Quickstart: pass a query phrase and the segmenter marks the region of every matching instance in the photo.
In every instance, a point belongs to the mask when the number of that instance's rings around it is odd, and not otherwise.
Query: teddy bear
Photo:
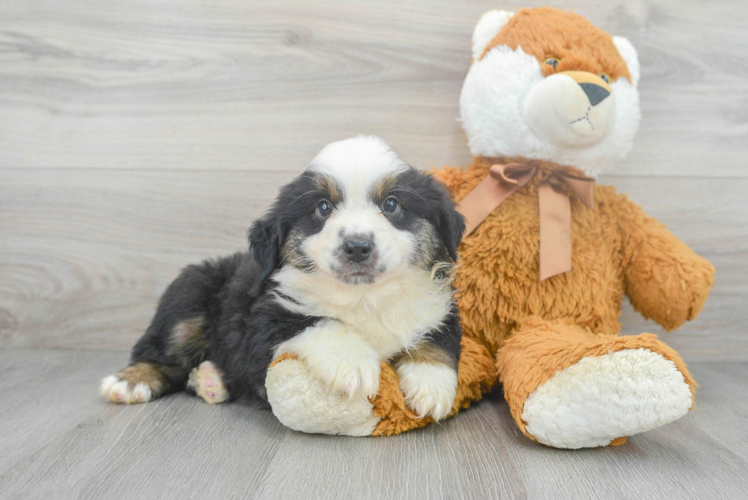
[[[525,437],[548,446],[571,449],[623,444],[627,437],[650,430],[680,418],[692,408],[697,385],[678,353],[650,333],[621,337],[619,319],[624,293],[638,312],[671,331],[699,315],[714,281],[714,268],[613,187],[594,185],[594,178],[630,151],[640,118],[637,87],[640,70],[636,51],[627,39],[602,32],[581,15],[550,8],[532,8],[511,12],[491,10],[481,17],[472,36],[472,63],[460,96],[460,115],[473,159],[468,167],[445,167],[432,173],[448,187],[468,223],[454,280],[463,333],[453,416],[500,383],[512,417]],[[305,432],[354,435],[391,435],[426,425],[434,420],[420,417],[409,409],[392,366],[383,362],[378,394],[369,401],[336,394],[310,374],[302,359],[286,354],[271,363],[265,384],[273,412],[284,425]]]

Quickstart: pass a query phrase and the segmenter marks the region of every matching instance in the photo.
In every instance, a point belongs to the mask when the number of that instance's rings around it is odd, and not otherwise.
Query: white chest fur
[[[427,334],[441,325],[451,310],[452,302],[452,291],[448,283],[432,278],[430,272],[417,268],[408,269],[396,278],[369,285],[349,285],[322,273],[305,273],[293,268],[286,267],[279,270],[272,278],[280,284],[279,291],[294,300],[288,300],[277,294],[277,301],[291,311],[304,315],[327,317],[339,321],[373,348],[382,359],[387,359],[401,351],[412,347]]]

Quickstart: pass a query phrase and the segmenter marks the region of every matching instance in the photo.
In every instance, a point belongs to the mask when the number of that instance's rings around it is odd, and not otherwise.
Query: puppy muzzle
[[[344,238],[337,254],[337,265],[335,271],[339,279],[347,283],[356,284],[372,283],[381,272],[382,270],[378,268],[378,254],[373,235],[357,234],[353,234],[342,237]]]

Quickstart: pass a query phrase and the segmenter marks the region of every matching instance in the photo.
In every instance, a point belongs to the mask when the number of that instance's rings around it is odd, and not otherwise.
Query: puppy
[[[285,352],[299,356],[320,379],[344,395],[371,398],[377,393],[382,360],[395,365],[406,401],[417,414],[442,419],[450,413],[456,391],[461,332],[450,281],[451,270],[465,225],[442,184],[406,164],[379,138],[360,136],[326,146],[299,177],[283,188],[270,210],[249,228],[250,251],[187,267],[163,294],[151,325],[133,349],[130,366],[102,381],[101,393],[112,402],[142,403],[174,391],[190,389],[211,403],[227,400],[266,400],[265,381],[269,363]]]

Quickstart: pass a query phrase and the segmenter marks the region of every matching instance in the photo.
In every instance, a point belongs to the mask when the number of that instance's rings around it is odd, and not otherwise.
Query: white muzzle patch
[[[402,271],[409,261],[416,247],[415,241],[410,233],[398,230],[389,223],[382,214],[379,208],[366,198],[345,201],[332,215],[321,232],[311,236],[301,246],[322,271],[347,283],[371,283],[388,275]],[[370,256],[365,259],[351,259],[346,253],[346,242],[367,239],[370,245]]]

